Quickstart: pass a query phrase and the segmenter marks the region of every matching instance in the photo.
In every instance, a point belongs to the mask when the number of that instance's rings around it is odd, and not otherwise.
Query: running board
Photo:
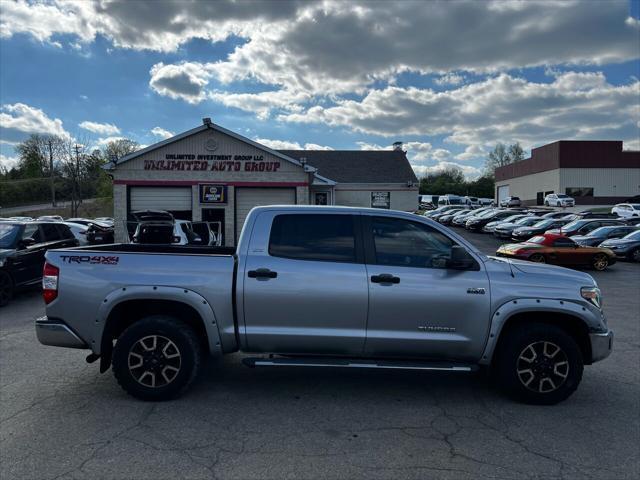
[[[462,364],[438,362],[416,362],[385,360],[345,359],[294,358],[246,357],[242,361],[245,366],[252,367],[274,366],[297,367],[328,367],[351,368],[384,369],[413,370],[441,371],[456,372],[470,372],[477,371],[479,366],[471,364]]]

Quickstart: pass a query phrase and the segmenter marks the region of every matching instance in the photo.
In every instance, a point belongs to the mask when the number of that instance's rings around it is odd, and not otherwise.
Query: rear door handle
[[[400,278],[395,276],[391,274],[382,274],[378,275],[375,275],[371,276],[371,282],[375,283],[398,284],[400,283]]]
[[[248,277],[251,278],[276,278],[277,276],[277,272],[269,270],[270,269],[264,268],[258,268],[260,269],[248,271]]]

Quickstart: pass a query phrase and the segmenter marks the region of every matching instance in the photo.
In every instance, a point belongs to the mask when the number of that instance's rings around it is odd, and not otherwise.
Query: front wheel
[[[544,205],[548,207],[549,206],[550,206],[548,201],[546,201],[545,200]]]
[[[638,247],[634,249],[628,254],[629,259],[635,262],[640,262],[640,247]]]
[[[198,375],[201,363],[201,348],[194,331],[183,322],[175,318],[161,315],[153,315],[134,323],[123,332],[117,340],[114,350],[112,364],[114,375],[121,387],[132,396],[143,400],[160,401],[177,397],[188,388]]]
[[[609,264],[609,260],[606,254],[597,254],[593,257],[592,261],[592,265],[594,269],[598,271],[602,271],[606,269],[607,268]]]
[[[0,271],[0,307],[7,305],[13,297],[13,282],[11,277],[8,273],[4,271]]]
[[[577,388],[581,380],[583,371],[583,361],[582,354],[575,340],[559,327],[552,325],[534,323],[513,327],[501,341],[499,350],[494,361],[498,380],[502,388],[511,396],[526,403],[545,405],[557,404],[570,396]]]
[[[541,254],[534,254],[530,256],[528,260],[537,263],[546,263],[546,261],[545,257]]]

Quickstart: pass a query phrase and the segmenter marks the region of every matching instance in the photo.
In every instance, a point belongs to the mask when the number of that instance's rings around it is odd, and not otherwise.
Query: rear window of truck
[[[275,216],[272,226],[269,243],[269,255],[277,257],[305,260],[343,262],[356,263],[354,218],[350,215],[322,215],[284,214]]]

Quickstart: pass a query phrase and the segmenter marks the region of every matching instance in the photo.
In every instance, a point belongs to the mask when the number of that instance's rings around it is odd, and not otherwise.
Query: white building
[[[105,167],[113,178],[114,188],[114,217],[116,221],[116,241],[126,240],[126,222],[133,220],[131,212],[142,210],[167,210],[179,219],[222,222],[224,245],[235,245],[248,213],[254,206],[280,204],[321,204],[387,208],[408,211],[416,210],[418,202],[418,181],[402,149],[378,151],[288,151],[276,151],[212,123],[204,118],[203,125],[135,152]]]

